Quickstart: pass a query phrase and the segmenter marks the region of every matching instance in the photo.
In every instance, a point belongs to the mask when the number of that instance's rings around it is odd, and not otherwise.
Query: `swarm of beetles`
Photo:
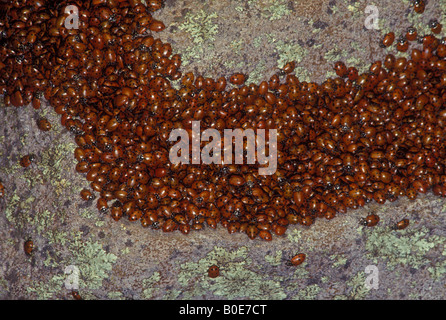
[[[229,76],[230,88],[225,77],[214,79],[181,71],[181,56],[173,53],[171,45],[157,38],[156,34],[166,26],[151,15],[163,7],[163,1],[111,0],[71,1],[19,0],[1,5],[0,34],[0,89],[6,105],[18,107],[30,104],[36,109],[40,108],[41,99],[45,98],[61,117],[61,122],[73,135],[77,145],[74,155],[77,161],[76,170],[85,176],[91,185],[80,192],[85,201],[96,200],[98,210],[117,221],[123,218],[141,223],[142,227],[170,232],[178,229],[184,234],[207,227],[215,229],[219,223],[231,233],[243,232],[251,239],[271,240],[273,235],[282,236],[289,225],[300,224],[308,227],[318,218],[332,219],[339,213],[360,207],[373,200],[381,204],[405,196],[412,200],[431,189],[435,195],[446,197],[446,107],[446,40],[435,37],[441,30],[441,25],[433,20],[430,25],[433,34],[421,36],[412,27],[396,43],[397,51],[408,51],[409,42],[419,40],[422,49],[413,49],[409,59],[387,55],[384,60],[373,62],[368,72],[362,74],[341,62],[334,64],[338,78],[325,80],[322,84],[301,82],[294,73],[295,63],[291,62],[268,80],[257,84],[245,84],[248,75],[239,73]],[[224,129],[278,129],[277,171],[272,175],[258,175],[259,164],[203,164],[199,165],[171,164],[168,152],[174,143],[167,140],[173,128],[191,130],[192,121],[200,121],[202,130],[213,128],[222,133]],[[78,7],[79,28],[69,29],[65,27],[67,4]],[[384,47],[392,46],[396,36],[391,32],[381,41]],[[36,125],[43,131],[51,130],[51,124],[41,117]],[[416,0],[413,4],[415,12],[424,12],[424,0]],[[21,159],[22,166],[30,166],[36,157],[30,154]],[[380,220],[369,216],[360,223],[366,226],[375,225]],[[305,258],[304,254],[293,257],[292,264],[300,264]],[[409,223],[402,220],[393,229],[402,229]],[[172,87],[171,81],[180,81],[180,89]],[[0,183],[0,195],[5,192]]]

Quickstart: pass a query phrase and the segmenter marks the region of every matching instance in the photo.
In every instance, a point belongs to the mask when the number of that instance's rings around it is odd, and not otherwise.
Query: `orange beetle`
[[[214,265],[212,265],[208,270],[208,276],[211,278],[215,278],[219,276],[220,274],[220,270],[218,266]]]
[[[339,77],[343,77],[347,76],[347,68],[345,64],[341,61],[337,61],[334,65],[334,69],[336,73]]]
[[[47,131],[51,130],[51,123],[45,118],[41,118],[37,121],[37,125],[38,127],[41,131]]]
[[[71,293],[72,297],[76,300],[83,300],[78,291],[76,290],[72,290]]]
[[[245,74],[241,73],[235,73],[231,75],[229,80],[230,82],[231,83],[235,85],[240,85],[244,84],[247,78]]]
[[[301,264],[305,261],[306,257],[306,254],[302,253],[300,253],[288,260],[287,265],[292,266],[297,266]]]
[[[394,230],[402,230],[409,226],[410,222],[409,219],[406,218],[396,223],[391,227],[393,231]]]
[[[24,242],[24,251],[28,256],[32,255],[33,251],[34,251],[35,247],[33,240],[29,239]]]
[[[425,0],[414,0],[413,4],[414,6],[414,11],[419,14],[422,14],[424,12],[425,8]]]
[[[363,218],[360,220],[360,224],[364,226],[371,227],[373,227],[377,225],[380,220],[379,216],[375,214],[370,214],[365,218]]]
[[[4,186],[0,180],[0,198],[4,196],[5,195],[5,191]]]
[[[381,46],[384,47],[388,47],[392,45],[394,41],[395,37],[395,36],[394,32],[388,32],[384,37],[381,43]]]
[[[20,165],[23,167],[28,167],[32,164],[31,163],[35,161],[35,155],[33,154],[23,156],[20,160]]]

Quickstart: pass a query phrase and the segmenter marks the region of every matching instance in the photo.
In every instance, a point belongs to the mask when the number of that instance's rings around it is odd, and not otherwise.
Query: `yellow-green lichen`
[[[442,14],[441,15],[438,20],[442,25],[443,26],[441,34],[445,34],[444,27],[445,25],[446,27],[446,13],[445,15],[446,9],[446,2],[444,1],[439,1],[439,3],[438,5],[440,6]]]
[[[241,70],[245,65],[244,61],[234,61],[230,60],[232,61],[225,61],[224,60],[223,65],[230,70]],[[251,78],[251,73],[248,78],[249,81]]]
[[[79,284],[79,288],[96,289],[102,285],[102,280],[108,277],[108,273],[112,268],[113,263],[117,261],[117,256],[111,253],[107,253],[99,242],[83,241],[78,237],[70,244],[69,248],[72,256],[68,258],[67,265],[73,265],[77,267],[80,273]]]
[[[338,295],[337,299],[361,300],[365,299],[370,291],[370,290],[366,285],[366,278],[365,273],[362,271],[356,274],[350,279],[346,282],[348,292],[342,298]]]
[[[56,228],[55,223],[56,220],[62,222],[65,216],[65,211],[60,209],[57,213],[42,209],[34,210],[33,206],[36,199],[33,195],[25,199],[20,198],[20,196],[14,193],[9,200],[5,210],[5,217],[19,230],[26,230],[32,227],[38,234],[47,235],[51,235]]]
[[[154,295],[159,289],[155,287],[155,284],[159,282],[161,280],[161,276],[159,272],[154,272],[152,276],[151,277],[147,279],[143,279],[142,283],[144,288],[143,293],[143,298],[145,299],[149,299],[153,298]]]
[[[349,298],[354,299],[365,299],[367,295],[370,291],[370,288],[367,287],[365,282],[366,278],[365,273],[362,271],[357,273],[354,277],[347,281],[347,285],[350,289],[348,295]]]
[[[206,255],[206,257],[201,259],[197,262],[191,262],[185,263],[181,265],[181,272],[179,273],[178,280],[181,285],[187,285],[195,279],[195,278],[200,277],[207,273],[208,268],[212,265],[219,265],[224,271],[224,269],[228,263],[239,263],[243,264],[243,265],[247,263],[247,247],[241,247],[234,251],[228,251],[224,248],[215,246],[213,250]]]
[[[242,39],[235,39],[237,40],[233,40],[230,44],[230,47],[235,51],[239,51],[243,48],[244,42],[244,40]]]
[[[67,232],[59,230],[58,228],[54,228],[52,229],[47,230],[44,234],[45,238],[47,239],[49,244],[57,244],[63,246],[69,241]]]
[[[269,6],[264,7],[264,8],[261,12],[261,17],[268,20],[273,21],[278,20],[290,14],[291,12],[285,0],[269,0],[270,4]]]
[[[208,41],[215,42],[215,37],[218,32],[218,25],[212,21],[218,17],[217,12],[208,13],[202,9],[197,12],[188,12],[185,17],[183,23],[178,26],[179,29],[185,31],[191,36],[192,40],[195,44],[199,44]]]
[[[345,265],[347,261],[347,259],[344,255],[340,254],[339,255],[335,254],[330,256],[330,259],[334,261],[333,265],[332,263],[332,268],[335,268],[340,267]]]
[[[346,57],[348,56],[348,54],[347,50],[343,49],[342,50],[336,47],[334,47],[326,52],[324,55],[324,59],[328,62],[334,63],[334,62],[342,60]]]
[[[0,296],[4,296],[5,293],[9,292],[9,290],[8,281],[2,277],[0,279]]]
[[[263,41],[263,36],[261,35],[256,37],[255,37],[253,41],[253,44],[255,48],[259,48],[262,45]]]
[[[192,299],[203,295],[209,292],[216,296],[220,296],[229,299],[247,298],[250,299],[284,299],[286,295],[281,287],[280,278],[272,280],[261,272],[256,272],[247,268],[252,263],[251,259],[247,256],[247,248],[243,247],[230,251],[224,248],[218,247],[214,247],[205,257],[196,262],[188,262],[181,265],[178,277],[178,281],[184,288],[182,299]],[[214,279],[209,277],[207,273],[210,266],[216,264],[220,269],[220,276]]]
[[[278,40],[272,35],[266,35],[270,43],[275,44],[274,50],[278,53],[279,57],[277,62],[278,68],[282,68],[287,63],[291,61],[295,61],[297,65],[300,63],[307,53],[307,50],[302,46],[297,43],[293,42],[286,42],[282,40]],[[309,75],[307,74],[297,74],[297,71],[296,74],[299,77]]]
[[[297,300],[313,300],[317,298],[317,294],[321,291],[321,288],[316,284],[312,284],[300,290],[299,290],[298,294],[292,297],[292,299]]]
[[[376,227],[371,230],[363,229],[367,236],[366,246],[367,253],[367,257],[376,263],[380,260],[386,260],[389,269],[394,269],[396,266],[403,265],[418,269],[422,266],[428,265],[440,268],[435,272],[437,273],[444,268],[444,260],[433,263],[427,257],[428,252],[433,249],[437,250],[444,250],[444,245],[446,237],[435,235],[431,235],[428,229],[424,227],[417,229],[406,229],[395,232],[385,227]]]
[[[439,261],[428,267],[428,271],[430,272],[431,276],[433,279],[438,281],[439,280],[446,274],[446,258],[441,261]],[[446,247],[445,247],[442,252],[442,255],[446,257]]]
[[[298,281],[308,279],[309,275],[310,277],[310,272],[306,269],[307,261],[306,261],[297,267],[293,266],[289,266],[289,268],[293,268],[295,269],[291,277],[285,279],[286,283],[283,283],[283,284],[288,292],[295,292],[299,290],[302,290],[305,286],[304,281]]]
[[[229,265],[227,269],[223,270],[221,276],[215,279],[215,281],[206,281],[204,288],[208,288],[214,295],[224,297],[228,299],[233,299],[246,298],[254,300],[264,299],[275,300],[280,300],[286,298],[286,294],[284,292],[280,282],[278,281],[266,279],[263,274],[254,272],[246,268],[246,266],[239,264],[232,265]]]
[[[251,71],[247,80],[247,84],[253,83],[257,84],[264,80],[266,68],[267,68],[267,64],[265,60],[261,58],[256,64],[255,68]]]
[[[115,292],[109,292],[107,293],[107,297],[112,300],[125,300],[125,299],[122,292],[118,291],[113,291]]]
[[[44,279],[37,281],[33,281],[27,289],[28,293],[34,293],[38,299],[43,299],[45,300],[53,298],[55,294],[60,293],[62,289],[69,291],[66,287],[66,282],[69,275],[65,273],[67,267],[72,266],[79,271],[79,277],[75,280],[79,289],[84,291],[82,295],[84,297],[89,296],[87,292],[101,287],[103,279],[108,278],[108,273],[112,268],[112,264],[116,261],[117,257],[113,254],[105,252],[100,243],[93,241],[82,241],[80,233],[72,233],[72,241],[68,245],[68,249],[70,254],[68,257],[54,256],[54,257],[47,252],[47,256],[44,263],[47,267],[57,268],[56,273],[49,279]],[[54,262],[57,260],[62,260],[58,263]]]
[[[124,247],[126,248],[121,249],[121,255],[124,255],[130,253],[130,249],[128,247]]]
[[[265,261],[267,261],[270,265],[275,266],[281,265],[283,262],[283,257],[282,255],[283,253],[281,249],[270,255],[265,255]]]
[[[167,291],[165,295],[164,295],[162,299],[165,300],[176,300],[178,297],[182,292],[180,290],[176,289],[172,289],[172,290]]]
[[[27,293],[34,293],[39,300],[48,300],[54,298],[54,295],[62,289],[63,289],[65,279],[65,275],[61,274],[57,274],[50,279],[46,281],[35,282],[30,285],[27,289]]]
[[[298,228],[293,228],[287,232],[287,239],[291,242],[292,242],[296,243],[300,241],[302,237],[302,231],[297,229]]]
[[[84,218],[93,220],[94,224],[99,227],[103,226],[105,223],[105,221],[100,218],[102,217],[98,215],[97,210],[94,210],[90,208],[83,208],[85,209],[80,209],[78,212],[80,216]]]
[[[209,14],[202,9],[197,12],[188,12],[184,18],[184,20],[178,27],[178,29],[187,33],[191,38],[194,44],[182,52],[182,65],[187,66],[191,60],[196,59],[212,61],[215,54],[213,52],[215,37],[218,32],[218,25],[213,21],[219,16],[214,12]]]
[[[358,1],[348,5],[347,8],[347,10],[351,12],[351,15],[349,17],[353,20],[357,20],[365,17],[362,16],[365,15],[365,10],[361,10],[360,8],[362,4]]]

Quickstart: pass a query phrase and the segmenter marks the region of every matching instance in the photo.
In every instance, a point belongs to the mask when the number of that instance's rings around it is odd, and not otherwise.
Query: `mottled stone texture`
[[[427,194],[414,201],[404,199],[382,206],[373,203],[359,210],[351,211],[330,221],[318,220],[311,228],[291,227],[282,238],[275,237],[272,242],[251,241],[243,234],[230,235],[220,225],[216,231],[208,229],[185,236],[178,232],[170,234],[144,229],[138,224],[123,220],[117,223],[97,212],[95,204],[81,201],[79,191],[89,185],[83,176],[74,172],[74,136],[61,126],[59,117],[48,105],[39,110],[0,106],[0,177],[6,189],[6,196],[0,200],[0,299],[72,299],[65,282],[75,276],[70,270],[79,270],[79,293],[85,299],[393,299],[437,299],[446,297],[446,200]],[[298,61],[296,72],[302,80],[320,82],[328,76],[334,76],[333,63],[340,59],[363,72],[372,61],[383,58],[388,50],[379,47],[378,42],[387,31],[394,30],[397,37],[413,24],[423,35],[430,19],[437,18],[445,25],[445,2],[429,0],[424,15],[414,14],[407,1],[312,0],[304,1],[278,0],[231,0],[225,1],[167,0],[166,7],[155,15],[168,26],[159,36],[164,41],[171,41],[174,51],[183,54],[184,70],[215,77],[242,71],[250,74],[248,82],[257,82],[267,79],[289,60]],[[379,13],[379,30],[369,30],[364,27],[366,6],[374,3]],[[371,212],[380,214],[380,224],[371,230],[360,227],[357,221]],[[370,264],[378,268],[378,289],[370,289],[365,285],[369,275],[366,269]],[[307,253],[307,260],[299,267],[288,267],[285,261],[298,252]],[[26,170],[18,165],[19,158],[26,153],[36,153],[37,161]],[[43,114],[50,120],[54,128],[49,132],[39,132],[35,120]],[[392,231],[389,226],[403,218],[410,218],[411,224],[405,231]],[[37,249],[31,257],[25,255],[22,244],[29,238],[33,239]],[[220,266],[220,277],[214,279],[207,277],[207,269],[214,264]]]

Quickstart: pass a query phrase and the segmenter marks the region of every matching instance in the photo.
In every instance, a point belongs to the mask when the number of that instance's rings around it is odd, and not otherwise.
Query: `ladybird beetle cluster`
[[[0,34],[0,89],[6,105],[18,107],[30,104],[37,110],[44,97],[61,117],[61,122],[74,136],[77,147],[74,154],[77,161],[76,170],[85,176],[92,188],[82,190],[80,196],[87,201],[96,200],[98,210],[116,220],[139,221],[143,227],[171,231],[178,230],[184,234],[207,227],[215,229],[219,223],[231,233],[243,232],[251,239],[258,237],[268,241],[275,235],[282,236],[290,225],[300,224],[308,227],[318,218],[332,219],[339,213],[360,207],[373,200],[381,204],[405,196],[412,200],[431,189],[435,195],[446,197],[446,59],[446,40],[434,36],[442,30],[438,21],[430,21],[432,35],[419,36],[414,28],[408,29],[405,37],[397,38],[397,51],[408,51],[410,41],[419,40],[421,48],[412,50],[409,59],[388,54],[383,61],[377,61],[363,74],[341,62],[334,64],[338,78],[330,78],[320,84],[300,81],[294,73],[295,63],[290,62],[268,80],[257,84],[245,84],[248,76],[240,73],[216,79],[181,72],[181,56],[173,53],[171,45],[155,37],[166,26],[151,15],[163,7],[163,1],[115,0],[67,1],[15,0],[1,5]],[[259,164],[221,164],[199,165],[174,164],[169,161],[169,151],[173,143],[168,139],[173,128],[191,130],[192,121],[201,121],[201,129],[277,129],[277,171],[272,175],[258,175]],[[79,28],[67,29],[64,24],[67,4],[78,7]],[[382,41],[382,46],[391,47],[396,35],[389,33]],[[418,14],[424,11],[424,0],[415,0],[412,5]],[[42,130],[51,130],[51,125],[44,119],[40,119],[37,126]],[[366,226],[375,225],[379,219],[371,215],[362,222]],[[291,260],[294,266],[303,262],[305,255],[298,255]],[[28,167],[34,157],[29,155],[20,162]],[[175,89],[170,81],[179,80],[180,87]],[[405,224],[401,223],[394,228],[401,229]]]

